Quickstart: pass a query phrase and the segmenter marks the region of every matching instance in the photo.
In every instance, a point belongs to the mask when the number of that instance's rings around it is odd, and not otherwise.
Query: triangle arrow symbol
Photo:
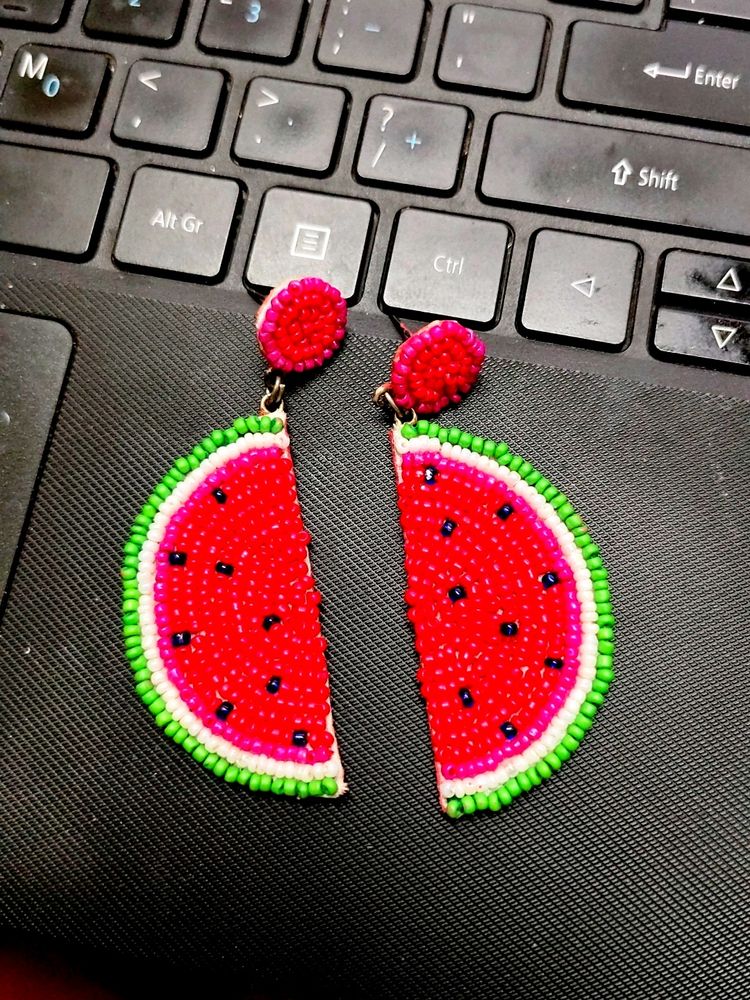
[[[739,330],[739,326],[732,327],[721,325],[713,325],[711,329],[719,349],[724,350],[732,340]]]
[[[734,293],[742,292],[742,286],[735,267],[731,267],[716,286],[716,290],[722,290]]]
[[[581,279],[577,281],[571,282],[571,286],[579,292],[588,298],[592,298],[595,288],[596,277],[595,276],[584,279]]]

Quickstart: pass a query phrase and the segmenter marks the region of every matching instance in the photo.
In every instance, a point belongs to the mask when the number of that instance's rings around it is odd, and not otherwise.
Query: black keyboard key
[[[590,345],[619,346],[624,344],[630,332],[632,305],[640,254],[637,247],[629,242],[543,229],[536,235],[531,252],[531,261],[522,309],[522,327],[531,335],[574,340]]]
[[[665,262],[661,291],[665,294],[715,301],[731,302],[750,308],[750,260],[676,250],[668,253]]]
[[[0,143],[0,242],[66,256],[83,257],[89,252],[96,229],[110,174],[110,165],[102,159]]]
[[[334,155],[346,98],[345,92],[337,88],[299,83],[262,77],[257,77],[249,85],[244,107],[234,146],[234,155],[241,161],[273,164],[300,171],[322,174],[330,169]]]
[[[106,55],[76,50],[30,44],[22,46],[17,52],[0,103],[0,120],[30,129],[82,135],[88,133],[93,126],[109,65]]]
[[[372,99],[369,106],[357,163],[357,174],[362,179],[399,187],[422,188],[449,194],[456,186],[469,115],[464,107],[381,95]]]
[[[608,216],[664,226],[724,232],[731,235],[750,236],[750,150],[733,147],[573,123],[501,113],[494,120],[481,186],[482,195],[493,200],[551,208],[566,212]]]
[[[324,67],[339,70],[346,70],[384,77],[405,77],[410,75],[414,67],[425,15],[425,0],[329,0],[324,26],[317,53],[318,62]]]
[[[269,191],[265,196],[248,263],[246,276],[249,283],[262,288],[271,288],[303,276],[316,276],[330,282],[349,300],[356,294],[372,221],[372,208],[367,201],[278,188]]]
[[[570,102],[615,109],[634,114],[650,113],[656,115],[691,119],[697,126],[713,122],[750,127],[750,42],[746,33],[719,28],[672,22],[663,32],[599,23],[579,22],[573,28],[563,86],[563,97]]]
[[[633,11],[642,7],[646,0],[574,0],[574,4],[578,6],[611,10],[620,8]],[[552,2],[569,5],[573,0],[552,0]]]
[[[509,238],[509,229],[505,224],[491,220],[406,208],[400,213],[383,293],[383,304],[397,313],[405,312],[454,317],[470,323],[489,324],[496,318],[500,286]]]
[[[138,270],[158,270],[211,280],[221,276],[240,191],[238,184],[232,180],[143,166],[134,176],[114,250],[115,260]]]
[[[171,148],[192,153],[203,153],[209,149],[217,112],[224,88],[224,76],[216,70],[149,61],[140,61],[131,66],[112,133],[124,142]]]
[[[165,44],[174,40],[179,28],[185,4],[183,0],[95,0],[89,0],[83,23],[86,32],[97,37],[130,39],[157,44]]]
[[[5,591],[56,409],[72,348],[72,339],[68,330],[57,322],[0,312],[0,525],[0,605]]]
[[[283,61],[291,59],[295,50],[306,5],[305,0],[208,0],[199,35],[199,44],[206,49],[250,57]]]
[[[746,373],[750,372],[750,323],[719,315],[687,312],[670,308],[661,308],[657,315],[653,344],[658,353],[684,360],[694,359],[708,361],[724,365],[742,365]]]
[[[58,27],[61,23],[69,0],[0,0],[0,23],[6,22],[45,29],[52,29]]]
[[[475,89],[500,92],[526,97],[533,95],[537,82],[547,28],[547,20],[540,14],[465,4],[451,6],[437,72],[438,79],[445,84],[463,89]]]
[[[710,18],[732,20],[740,22],[750,22],[750,4],[745,0],[670,0],[670,12],[691,15],[697,18]]]

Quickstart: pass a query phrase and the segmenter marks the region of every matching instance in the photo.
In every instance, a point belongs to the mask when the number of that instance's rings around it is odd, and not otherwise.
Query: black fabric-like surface
[[[38,285],[6,291],[6,307],[60,318],[74,329],[78,343],[71,378],[3,627],[0,648],[0,765],[1,911],[8,926],[139,955],[248,969],[248,980],[287,988],[316,982],[333,997],[497,997],[591,1000],[748,997],[748,836],[747,728],[750,703],[748,611],[748,406],[741,402],[493,360],[488,363],[480,386],[449,422],[512,443],[569,495],[599,541],[609,570],[618,619],[617,681],[588,738],[564,771],[501,813],[451,822],[438,811],[425,714],[413,680],[416,663],[402,602],[403,574],[394,488],[383,419],[368,398],[387,370],[392,345],[371,337],[356,314],[345,353],[290,400],[292,439],[330,649],[334,712],[351,794],[336,802],[297,803],[250,793],[217,780],[161,735],[134,694],[120,646],[119,550],[133,515],[170,462],[205,434],[255,409],[262,369],[244,317]]]

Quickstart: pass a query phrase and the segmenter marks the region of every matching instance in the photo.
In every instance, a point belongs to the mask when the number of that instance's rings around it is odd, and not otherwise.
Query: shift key
[[[491,137],[480,190],[488,200],[556,209],[563,212],[609,217],[682,229],[712,231],[745,237],[750,235],[750,150],[689,140],[519,115],[501,114],[493,119]]]
[[[599,23],[579,22],[573,27],[562,93],[566,101],[616,110],[640,116],[644,113],[667,117],[689,119],[700,127],[715,123],[743,127],[750,126],[750,41],[746,32],[669,21],[665,30],[657,31]]]

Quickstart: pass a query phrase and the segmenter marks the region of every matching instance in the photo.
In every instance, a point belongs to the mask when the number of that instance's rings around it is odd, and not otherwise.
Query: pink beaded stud
[[[257,337],[262,351],[271,368],[287,373],[306,371],[323,365],[340,346],[345,334],[347,315],[346,303],[338,290],[320,278],[309,277],[292,281],[272,291],[261,306],[256,316]]]
[[[469,392],[476,382],[485,354],[485,345],[473,332],[455,321],[441,320],[432,322],[410,336],[397,350],[392,363],[391,394],[396,404],[404,410],[412,410],[418,414],[436,414],[452,403],[457,403]]]

